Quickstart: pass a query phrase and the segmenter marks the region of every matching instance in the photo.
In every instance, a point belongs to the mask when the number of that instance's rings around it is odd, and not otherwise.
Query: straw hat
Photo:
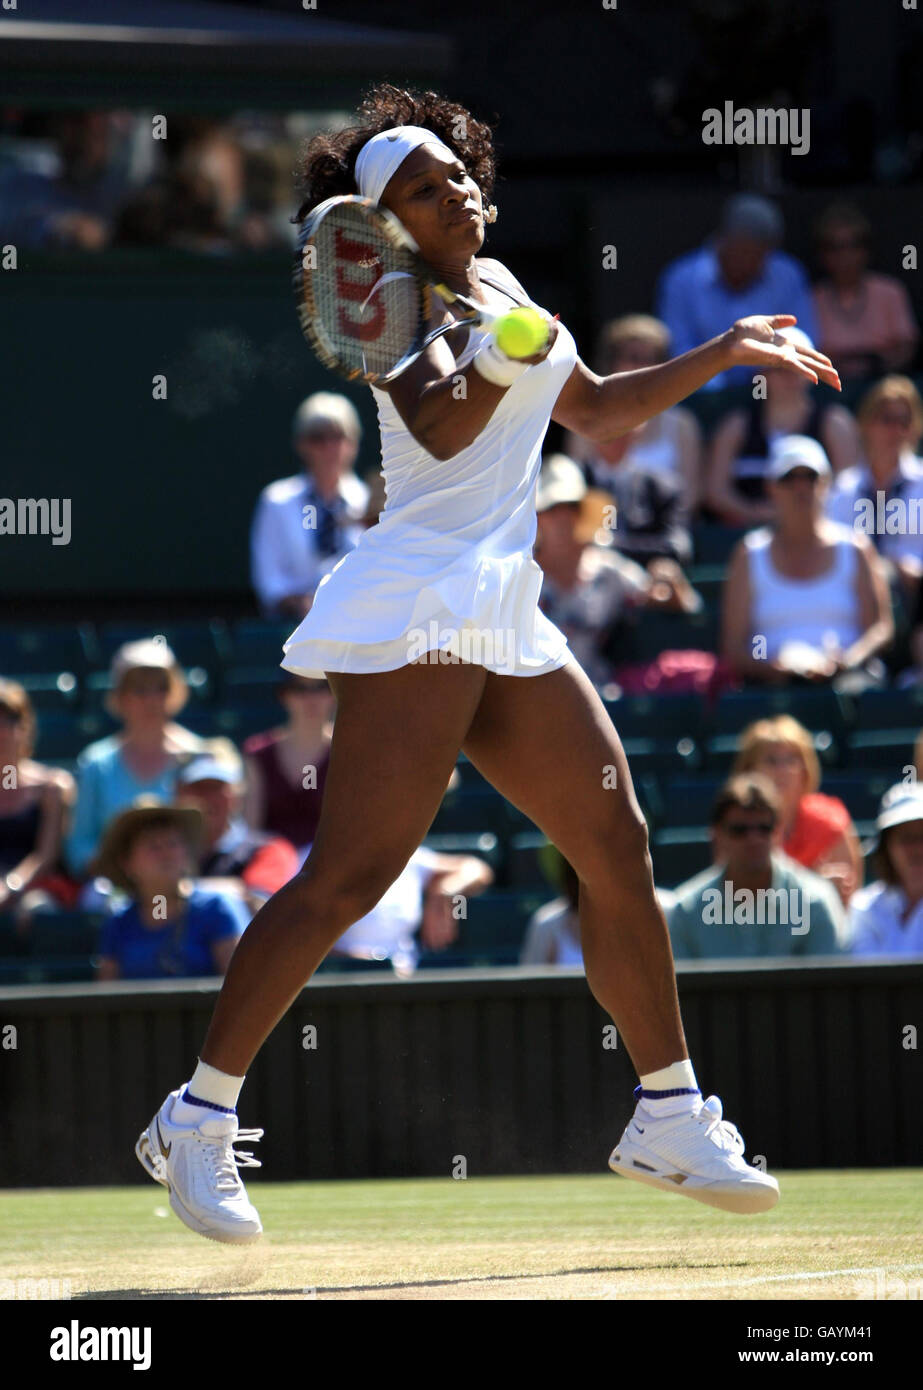
[[[113,817],[106,827],[96,861],[97,873],[109,878],[114,884],[130,893],[135,892],[135,886],[125,871],[124,862],[138,836],[151,828],[166,826],[177,828],[186,840],[193,862],[197,861],[204,839],[204,818],[197,808],[166,804],[151,796],[141,796],[130,806]]]

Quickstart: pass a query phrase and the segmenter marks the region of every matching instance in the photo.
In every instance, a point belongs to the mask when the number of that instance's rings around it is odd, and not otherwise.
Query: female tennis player
[[[594,995],[616,1025],[640,1078],[635,1112],[609,1161],[614,1171],[734,1212],[764,1211],[779,1199],[776,1179],[744,1162],[742,1139],[714,1096],[702,1099],[684,1039],[667,927],[656,902],[646,828],[619,738],[593,685],[569,652],[565,638],[537,609],[541,574],[530,553],[536,530],[535,493],[542,444],[550,419],[584,437],[604,441],[673,406],[732,364],[785,368],[812,381],[839,382],[827,357],[779,337],[792,315],[745,318],[705,345],[655,367],[600,378],[586,368],[565,325],[555,321],[543,351],[516,362],[500,352],[488,329],[465,326],[434,342],[384,389],[376,389],[387,500],[379,522],[320,584],[311,611],[285,645],[284,667],[312,679],[325,674],[338,701],[329,767],[318,832],[302,871],[257,912],[234,954],[190,1083],[170,1094],[135,1148],[148,1173],[167,1187],[175,1213],[194,1231],[222,1241],[252,1241],[263,1229],[237,1172],[257,1161],[232,1145],[261,1137],[262,1130],[239,1131],[235,1109],[245,1074],[257,1051],[342,932],[378,902],[430,829],[460,749],[500,792],[540,826],[580,876],[579,911],[587,979]],[[493,208],[494,157],[489,127],[436,93],[410,93],[384,83],[365,96],[355,127],[312,140],[305,155],[302,218],[329,196],[357,193],[390,210],[416,241],[422,255],[450,289],[499,311],[532,302],[504,264],[479,256]],[[453,312],[437,301],[432,327]],[[471,660],[473,634],[483,641]]]

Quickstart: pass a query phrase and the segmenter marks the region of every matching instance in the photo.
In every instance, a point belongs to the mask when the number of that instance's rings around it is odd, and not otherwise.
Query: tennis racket
[[[422,258],[415,240],[390,211],[356,194],[331,197],[317,206],[307,218],[299,239],[294,271],[294,288],[301,329],[321,362],[349,380],[361,379],[376,387],[392,381],[418,359],[430,343],[461,325],[491,324],[506,311],[495,312],[450,290]],[[460,305],[466,312],[461,317],[427,332],[435,292],[445,305]]]

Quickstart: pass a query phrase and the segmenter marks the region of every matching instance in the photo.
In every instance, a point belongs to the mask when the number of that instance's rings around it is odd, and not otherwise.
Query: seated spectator
[[[794,314],[802,330],[812,339],[816,337],[812,299],[806,274],[799,262],[779,249],[785,225],[775,204],[761,197],[743,193],[732,198],[724,206],[720,227],[707,244],[669,264],[659,279],[657,314],[672,334],[672,352],[678,356],[725,332],[729,323],[746,316],[780,312]],[[706,392],[749,383],[752,379],[752,367],[738,366],[715,376],[702,388]]]
[[[568,432],[564,451],[581,464],[590,486],[610,491],[631,472],[657,479],[667,496],[674,497],[678,523],[687,526],[699,503],[702,487],[702,439],[698,422],[690,410],[674,406],[630,432],[602,444]],[[669,329],[654,317],[636,313],[611,321],[603,327],[593,366],[601,376],[650,368],[668,360],[672,353]],[[675,554],[673,558],[686,562],[688,555]]]
[[[31,913],[46,907],[73,906],[80,886],[63,874],[60,862],[63,831],[76,795],[74,780],[68,772],[32,760],[36,728],[34,710],[25,689],[16,682],[0,679],[0,917],[13,922],[19,931],[26,931]]]
[[[293,446],[303,466],[303,472],[274,482],[262,490],[254,515],[251,532],[252,581],[265,614],[287,616],[299,623],[309,610],[318,583],[359,540],[370,491],[353,470],[361,436],[361,426],[357,412],[346,396],[321,391],[305,399],[294,416]]]
[[[579,917],[579,879],[571,864],[555,851],[555,870],[562,889],[561,895],[550,902],[544,904],[531,916],[520,952],[520,963],[528,965],[583,965],[582,941]]]
[[[277,693],[287,715],[286,723],[272,730],[252,736],[243,743],[247,776],[245,819],[251,828],[285,838],[295,846],[299,865],[303,863],[313,841],[319,819],[329,760],[335,700],[326,680],[305,678],[283,670]]]
[[[613,678],[613,666],[606,650],[611,650],[631,609],[657,607],[684,612],[696,612],[702,603],[676,563],[661,558],[647,571],[612,548],[587,540],[579,528],[582,504],[587,497],[587,486],[579,467],[564,455],[550,455],[542,468],[537,491],[538,524],[535,557],[545,574],[539,606],[564,633],[578,661],[596,684],[602,685]]]
[[[817,440],[792,435],[775,445],[769,471],[769,493],[776,510],[776,524],[749,533],[737,544],[731,558],[723,592],[722,651],[726,661],[743,679],[783,684],[795,678],[826,682],[848,673],[854,688],[883,682],[885,670],[876,658],[893,640],[894,628],[885,579],[873,548],[863,536],[823,518],[830,465]]]
[[[835,403],[822,403],[808,379],[777,367],[763,370],[766,398],[752,398],[746,407],[733,410],[718,422],[708,448],[705,499],[710,510],[729,525],[746,525],[773,520],[773,509],[765,487],[772,445],[790,434],[812,437],[825,448],[835,475],[855,463],[858,453],[858,429],[849,411]],[[811,347],[810,339],[799,328],[781,328],[780,335],[799,347]]]
[[[22,248],[100,250],[108,244],[119,201],[127,186],[127,170],[121,162],[113,158],[113,138],[118,120],[107,111],[68,111],[52,119],[51,128],[57,142],[54,171],[11,167],[0,173],[0,221],[4,240]]]
[[[585,465],[584,474],[592,478],[594,490],[614,503],[607,540],[618,552],[645,566],[663,559],[685,565],[692,560],[693,549],[689,518],[683,506],[681,488],[677,480],[665,474],[646,471],[629,463],[631,445],[637,429],[603,446],[607,462],[606,475]]]
[[[165,801],[172,799],[177,768],[184,755],[202,748],[202,739],[172,720],[189,698],[187,684],[171,649],[162,641],[147,639],[125,644],[116,652],[111,665],[111,688],[106,698],[106,709],[124,725],[120,731],[88,745],[77,758],[77,807],[65,847],[67,859],[74,874],[88,876],[105,826],[116,813],[140,795],[151,794]]]
[[[897,278],[869,271],[871,224],[859,209],[847,203],[835,203],[825,210],[814,229],[818,252],[825,274],[814,290],[820,350],[832,360],[844,382],[909,367],[920,335],[907,289]]]
[[[196,861],[201,849],[204,828],[201,813],[192,807],[163,806],[153,798],[139,798],[135,805],[118,813],[107,827],[100,854],[100,871],[131,899],[128,905],[113,913],[104,924],[97,975],[98,980],[145,979],[223,975],[249,917],[239,900],[192,885]]]
[[[850,904],[850,922],[853,954],[861,956],[890,955],[923,956],[923,790],[919,785],[900,783],[890,788],[883,796],[877,820],[878,839],[875,858],[876,881],[856,892]]]
[[[390,961],[396,975],[407,976],[414,971],[420,954],[418,940],[430,951],[445,950],[458,935],[457,919],[453,914],[453,899],[477,894],[492,883],[494,876],[490,864],[474,856],[441,854],[421,845],[414,853],[402,872],[371,911],[347,928],[327,955],[331,962],[343,957],[377,962]]]
[[[240,759],[212,748],[203,755],[193,757],[177,774],[176,804],[194,806],[201,812],[204,824],[204,844],[197,864],[199,886],[236,894],[252,913],[298,872],[300,862],[294,846],[287,839],[251,829],[240,814],[244,781]]]
[[[718,794],[711,817],[713,865],[675,890],[677,902],[668,917],[674,958],[779,957],[835,954],[842,948],[845,937],[845,917],[838,895],[827,881],[789,859],[779,849],[781,807],[776,791],[766,778],[753,774],[732,776]]]
[[[861,437],[862,461],[837,477],[828,497],[827,512],[829,518],[868,536],[884,562],[888,576],[899,581],[907,598],[914,601],[923,573],[923,461],[916,454],[923,432],[923,401],[910,378],[901,376],[888,376],[870,388],[862,398],[857,414]]]
[[[837,889],[845,907],[863,879],[862,852],[852,817],[841,800],[820,793],[821,771],[811,734],[796,720],[787,714],[755,722],[742,732],[738,754],[732,768],[733,774],[758,773],[766,776],[774,786],[780,802],[781,847],[787,856],[831,881]]]

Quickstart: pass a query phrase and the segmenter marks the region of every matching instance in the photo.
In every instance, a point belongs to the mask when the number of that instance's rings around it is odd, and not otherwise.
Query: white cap
[[[317,426],[333,423],[340,427],[347,436],[357,442],[361,437],[362,429],[358,413],[348,398],[338,393],[321,391],[313,394],[304,400],[298,408],[293,419],[293,438],[297,439]]]
[[[774,442],[770,450],[767,477],[775,482],[799,466],[812,470],[819,477],[828,477],[831,473],[831,467],[825,451],[818,441],[809,436],[801,435],[788,435]]]
[[[887,790],[882,798],[876,823],[877,830],[881,832],[894,826],[923,819],[923,789],[917,783],[898,783]]]
[[[217,780],[233,785],[240,780],[240,772],[228,762],[223,762],[212,756],[196,757],[180,769],[177,775],[177,783],[184,785],[209,780]]]
[[[536,504],[537,511],[541,512],[561,503],[580,503],[587,493],[587,485],[581,470],[575,462],[563,453],[550,454],[545,460],[539,476]]]

